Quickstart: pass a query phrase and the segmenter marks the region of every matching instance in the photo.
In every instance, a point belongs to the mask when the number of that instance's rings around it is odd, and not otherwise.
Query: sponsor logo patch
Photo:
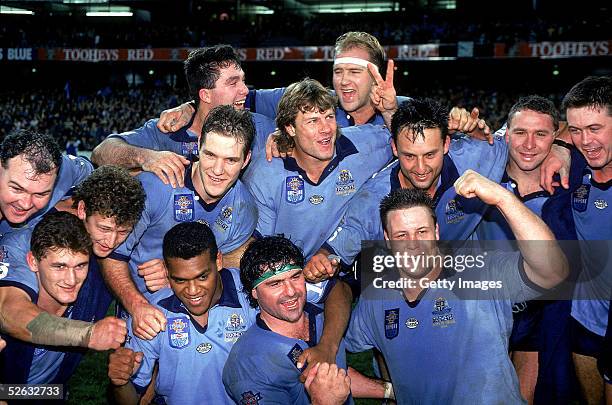
[[[451,199],[446,205],[445,213],[446,219],[447,224],[454,224],[459,222],[463,219],[465,215],[463,210],[460,204],[457,200]]]
[[[354,180],[350,170],[346,169],[342,169],[339,174],[336,182],[336,186],[335,190],[336,194],[341,196],[348,195],[355,192],[356,188]]]
[[[321,195],[314,195],[310,197],[309,198],[309,202],[314,205],[318,205],[322,203],[324,201],[324,197]]]
[[[298,359],[303,352],[303,349],[296,343],[292,348],[287,354],[287,356],[296,367],[297,368]],[[303,365],[303,367],[299,370],[301,371],[306,368],[307,365]]]
[[[445,298],[441,297],[436,299],[434,305],[434,309],[432,312],[432,322],[433,326],[438,327],[448,327],[456,322],[454,316],[452,309]]]
[[[407,328],[411,329],[415,329],[419,324],[418,320],[415,318],[408,318],[405,324]]]
[[[196,351],[199,353],[204,354],[209,353],[212,348],[212,344],[208,343],[201,343],[196,347]]]
[[[574,210],[578,212],[582,212],[586,211],[590,192],[591,184],[582,184],[573,192],[572,197],[572,206]]]
[[[229,317],[226,323],[224,335],[224,340],[227,342],[233,342],[235,343],[246,330],[246,325],[244,320],[242,316],[236,313],[232,313]]]
[[[258,405],[260,400],[262,399],[262,395],[258,392],[254,393],[252,391],[248,391],[241,394],[240,404],[243,405]]]
[[[8,274],[10,263],[8,262],[9,254],[8,250],[6,246],[2,245],[1,247],[0,245],[0,279],[1,279],[5,278]]]
[[[181,222],[189,222],[194,220],[194,199],[192,194],[174,194],[174,217],[176,221]]]
[[[182,142],[181,145],[181,152],[184,157],[189,158],[190,156],[191,155],[198,156],[198,143],[196,142]]]
[[[399,307],[394,309],[385,310],[384,319],[384,325],[385,337],[388,339],[392,339],[398,336],[399,332]]]
[[[608,207],[607,201],[606,201],[602,199],[598,199],[594,201],[594,204],[596,208],[602,210]]]
[[[231,224],[232,218],[233,207],[229,206],[224,206],[221,210],[219,216],[216,218],[215,223],[216,227],[223,231],[227,231]]]

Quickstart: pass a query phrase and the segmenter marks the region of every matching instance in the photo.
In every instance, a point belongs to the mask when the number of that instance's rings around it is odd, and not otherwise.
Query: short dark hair
[[[199,222],[185,222],[176,225],[165,234],[163,240],[163,256],[165,261],[171,258],[178,258],[187,260],[208,252],[212,261],[216,261],[218,249],[215,237],[213,233],[207,225]]]
[[[241,67],[241,62],[234,48],[229,45],[223,44],[197,49],[190,52],[184,63],[184,70],[190,94],[193,100],[199,100],[199,89],[213,89],[220,76],[220,69],[232,66]]]
[[[580,108],[584,107],[599,108],[606,108],[608,115],[612,115],[612,76],[589,76],[573,86],[565,96],[562,102],[562,110],[566,111],[570,108]]]
[[[220,105],[212,109],[209,113],[203,125],[199,146],[201,149],[209,132],[214,132],[220,135],[235,138],[237,142],[243,144],[243,157],[245,158],[250,150],[255,136],[255,128],[251,114],[248,110],[237,110],[229,105]]]
[[[412,98],[402,102],[392,117],[391,129],[393,140],[397,143],[398,137],[401,132],[406,129],[411,131],[413,135],[413,141],[420,136],[424,138],[424,129],[440,129],[443,141],[448,134],[448,109],[438,102],[430,98]]]
[[[293,138],[286,130],[286,126],[295,125],[295,121],[299,112],[303,113],[316,111],[321,112],[336,108],[338,101],[337,97],[334,95],[319,82],[313,79],[305,78],[300,81],[293,83],[286,89],[278,104],[278,111],[276,117],[276,124],[280,132],[277,142],[278,147],[282,151],[286,151],[293,148],[295,145]]]
[[[525,97],[521,97],[511,108],[508,114],[507,124],[510,126],[513,119],[517,112],[528,110],[533,111],[547,115],[551,117],[555,131],[559,129],[559,113],[552,101],[541,96],[535,95],[530,95]]]
[[[352,31],[343,34],[336,39],[335,46],[335,50],[336,54],[355,48],[359,48],[365,50],[368,54],[371,62],[379,68],[379,72],[384,76],[386,54],[384,49],[376,38],[369,33],[356,31]]]
[[[98,168],[78,186],[72,196],[74,209],[78,206],[79,201],[84,201],[87,217],[97,213],[105,217],[114,218],[116,225],[121,226],[132,226],[138,222],[145,205],[145,192],[139,180],[131,176],[126,169],[115,166],[107,165]]]
[[[62,249],[66,249],[72,252],[76,252],[90,255],[92,246],[91,238],[86,229],[82,221],[76,216],[63,210],[46,214],[34,228],[31,236],[30,245],[30,249],[34,257],[39,261],[46,256],[49,251],[54,251]]]
[[[430,212],[435,224],[437,221],[433,206],[433,201],[424,190],[416,189],[408,189],[400,188],[393,191],[382,199],[379,206],[381,222],[385,231],[387,228],[387,216],[389,212],[396,210],[413,208],[414,207],[424,207]]]
[[[304,267],[304,257],[300,248],[299,248],[289,240],[280,236],[268,236],[256,240],[251,243],[245,251],[240,261],[240,278],[243,285],[243,291],[247,296],[252,307],[256,308],[258,304],[251,294],[255,282],[268,268],[278,268],[288,264],[294,264],[301,267]]]
[[[8,168],[8,161],[16,156],[20,156],[31,165],[36,175],[45,174],[49,173],[55,170],[59,171],[62,161],[61,149],[55,139],[48,135],[29,130],[17,130],[7,136],[0,145],[0,161],[4,169]]]

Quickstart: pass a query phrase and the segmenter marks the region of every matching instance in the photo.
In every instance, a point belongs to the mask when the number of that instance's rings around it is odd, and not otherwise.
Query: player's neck
[[[323,172],[331,160],[323,160],[317,159],[311,156],[296,148],[294,152],[293,156],[300,168],[306,172],[308,179],[314,183],[318,182]],[[334,146],[335,149],[335,143]]]
[[[522,196],[543,190],[540,184],[540,166],[530,171],[521,170],[513,160],[509,160],[506,169],[506,171],[511,178],[515,181],[518,187],[519,193]]]
[[[376,112],[372,105],[368,103],[367,105],[362,107],[348,114],[353,118],[355,125],[362,125],[368,123],[373,116],[374,116]]]
[[[62,316],[67,309],[68,305],[64,305],[58,302],[53,298],[49,295],[43,287],[39,285],[39,294],[37,302],[37,306],[41,309],[53,315]]]
[[[206,105],[202,103],[198,107],[198,111],[196,111],[192,124],[188,130],[196,134],[199,140],[203,126],[204,122],[206,119],[210,111],[210,109],[206,107]]]
[[[437,266],[428,273],[419,279],[412,279],[416,282],[409,284],[414,287],[407,287],[403,289],[404,297],[410,302],[416,301],[421,293],[425,288],[421,285],[423,285],[422,280],[428,282],[437,280],[440,275],[443,269]]]
[[[263,311],[259,314],[261,318],[272,331],[286,337],[304,340],[305,341],[309,341],[308,315],[304,312],[296,322],[290,322],[276,318]]]
[[[611,180],[612,180],[612,162],[609,163],[609,164],[601,168],[597,169],[590,169],[592,170],[593,178],[597,183],[606,183]]]

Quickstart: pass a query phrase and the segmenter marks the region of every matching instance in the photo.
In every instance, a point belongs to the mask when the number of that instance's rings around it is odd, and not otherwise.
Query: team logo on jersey
[[[212,344],[208,343],[201,343],[196,347],[196,351],[199,353],[204,354],[209,353],[212,348]]]
[[[348,195],[356,191],[355,183],[353,177],[351,173],[348,169],[344,169],[339,172],[338,179],[336,182],[336,186],[335,191],[337,195]]]
[[[192,194],[174,194],[174,217],[176,221],[181,222],[189,222],[194,220],[194,199]]]
[[[579,212],[583,212],[586,211],[590,192],[591,184],[582,184],[573,192],[572,197],[572,205],[573,209]]]
[[[243,405],[258,405],[260,400],[262,399],[262,395],[258,392],[254,393],[251,391],[246,391],[248,392],[243,392],[240,400],[240,404]]]
[[[608,207],[608,205],[606,201],[602,199],[598,199],[594,201],[594,203],[595,207],[601,210],[602,210]]]
[[[191,155],[198,156],[198,143],[196,142],[182,142],[181,145],[181,152],[184,157],[189,158],[190,156]]]
[[[10,264],[8,261],[8,258],[9,254],[7,249],[6,246],[2,245],[1,247],[0,245],[0,279],[2,279],[6,277],[8,273]]]
[[[405,326],[410,329],[414,329],[419,325],[419,321],[415,318],[408,318],[406,322],[405,321]]]
[[[433,326],[446,327],[450,325],[455,323],[454,315],[452,309],[445,298],[441,297],[436,299],[434,303],[434,309],[432,312],[432,320]]]
[[[446,220],[447,224],[453,224],[457,223],[463,219],[465,215],[461,206],[459,202],[455,199],[451,199],[446,205],[445,216],[446,214]]]
[[[232,218],[233,207],[229,206],[224,206],[221,210],[220,214],[219,215],[215,220],[215,224],[220,230],[225,231],[229,228],[231,224]]]
[[[384,321],[384,325],[385,337],[388,339],[392,339],[398,336],[399,332],[399,308],[385,310]]]
[[[41,356],[47,353],[47,349],[38,347],[34,349],[33,356],[36,357]]]
[[[303,353],[303,349],[296,343],[292,348],[287,354],[287,356],[296,367],[297,367],[298,360],[301,354]],[[302,369],[299,370],[301,370],[307,366],[303,365]]]
[[[179,317],[175,318],[169,318],[168,321],[170,331],[169,335],[170,347],[181,349],[189,345],[189,320],[185,317]]]
[[[210,227],[210,224],[208,223],[209,222],[203,219],[198,219],[196,222],[203,224],[209,227]]]
[[[304,181],[298,176],[287,176],[286,179],[286,201],[290,203],[295,204],[302,202],[304,199]]]
[[[309,202],[314,205],[318,205],[324,201],[324,196],[320,195],[311,195],[313,196],[309,197]]]
[[[224,337],[225,342],[236,342],[241,335],[245,332],[246,327],[245,322],[242,316],[236,313],[232,313],[229,317],[226,323]]]

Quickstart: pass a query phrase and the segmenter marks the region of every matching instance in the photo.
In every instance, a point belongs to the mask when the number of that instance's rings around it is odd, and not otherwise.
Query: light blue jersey
[[[472,279],[501,281],[504,290],[491,289],[477,293],[468,292],[472,299],[465,299],[460,288],[432,288],[423,290],[417,300],[409,303],[401,290],[367,288],[353,312],[345,340],[349,352],[360,352],[373,348],[380,350],[386,361],[398,404],[523,404],[515,371],[508,355],[508,340],[512,326],[512,302],[508,298],[511,294],[517,301],[534,298],[543,291],[527,279],[519,253],[488,255],[485,266],[481,270],[470,269],[465,272],[481,272],[473,275]],[[439,279],[457,280],[462,273],[444,272]]]
[[[449,152],[444,158],[442,169],[434,197],[434,207],[440,229],[440,240],[469,240],[481,220],[487,206],[478,199],[468,199],[457,196],[453,186],[458,177],[470,168],[497,183],[502,179],[506,162],[507,146],[503,138],[496,138],[493,147],[485,142],[465,137],[451,139]],[[383,228],[378,214],[380,201],[392,191],[401,187],[399,180],[400,170],[399,162],[395,161],[369,179],[362,188],[350,202],[343,218],[336,230],[323,246],[329,251],[340,256],[344,264],[351,264],[361,249],[362,240],[383,240]]]
[[[571,313],[572,317],[590,331],[600,336],[605,336],[607,325],[610,293],[612,289],[612,260],[608,251],[602,252],[603,243],[589,243],[585,241],[612,241],[612,199],[611,180],[604,184],[595,182],[589,169],[586,168],[582,184],[573,193],[571,197],[572,211],[581,250],[582,270],[578,278],[575,290]]]
[[[151,380],[155,362],[159,362],[159,373],[155,382],[155,393],[163,397],[166,404],[233,404],[222,383],[222,371],[231,349],[244,332],[254,323],[257,311],[250,307],[247,297],[242,292],[238,269],[222,269],[219,273],[224,288],[219,302],[208,310],[208,326],[202,327],[193,320],[181,301],[169,290],[164,290],[155,294],[152,301],[164,314],[168,321],[166,329],[150,340],[143,340],[133,335],[130,322],[128,322],[128,341],[125,346],[136,352],[144,352],[142,364],[131,379],[138,392],[143,393]]]
[[[306,342],[302,340],[284,336],[272,331],[258,315],[257,320],[233,347],[228,358],[223,371],[223,383],[230,397],[238,404],[277,404],[306,405],[311,403],[304,386],[299,379],[302,370],[297,368],[297,359],[304,350],[317,344],[321,336],[323,327],[323,313],[321,309],[313,305],[306,303],[304,311],[308,316],[310,341]],[[338,367],[346,369],[345,346],[341,342],[336,359]]]
[[[162,132],[156,127],[158,119],[151,119],[145,123],[142,127],[119,134],[112,134],[108,137],[121,139],[130,145],[157,151],[170,151],[183,156],[191,161],[197,161],[199,149],[198,146],[198,135],[188,129],[191,125],[191,123],[180,129],[175,132],[167,133]],[[275,131],[275,125],[274,120],[260,114],[251,113],[251,117],[256,131],[252,146],[253,154],[258,155],[265,153],[265,143],[269,134]]]
[[[259,216],[257,227],[257,233],[263,236],[283,234],[304,251],[304,256],[309,259],[333,231],[342,217],[349,201],[371,175],[382,167],[391,159],[390,133],[382,127],[365,125],[342,129],[343,136],[337,138],[335,156],[325,169],[317,184],[311,181],[293,158],[275,159],[271,162],[260,159],[253,162],[243,179],[251,192],[257,205]]]
[[[213,232],[220,251],[225,254],[233,251],[244,244],[254,232],[257,221],[257,209],[252,197],[242,182],[238,180],[217,203],[206,204],[196,191],[191,178],[191,165],[185,172],[185,186],[174,188],[170,185],[165,185],[156,175],[146,172],[138,176],[146,193],[145,208],[138,222],[124,243],[119,246],[109,257],[128,262],[132,277],[139,291],[147,297],[151,295],[146,288],[144,278],[138,275],[138,266],[152,259],[162,259],[162,249],[163,237],[172,227],[181,222],[201,222],[207,224]]]
[[[49,203],[39,211],[34,214],[27,220],[25,225],[29,225],[38,221],[46,213],[58,203],[65,198],[70,196],[74,187],[78,185],[93,172],[93,166],[90,161],[83,157],[77,157],[70,155],[62,155],[62,162],[52,193]],[[12,225],[2,218],[0,221],[0,235],[17,228],[13,228]]]

